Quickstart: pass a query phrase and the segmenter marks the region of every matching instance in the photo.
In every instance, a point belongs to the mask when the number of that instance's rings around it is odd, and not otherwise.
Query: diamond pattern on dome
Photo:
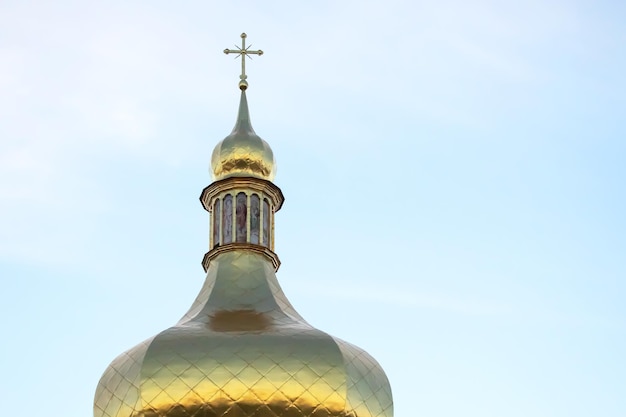
[[[270,334],[254,334],[244,333],[223,335],[199,326],[191,329],[186,326],[172,328],[160,334],[151,345],[144,361],[142,395],[148,415],[161,416],[219,416],[223,415],[244,416],[340,416],[344,409],[345,379],[341,355],[328,337],[313,329],[287,329]],[[172,403],[178,407],[174,411]],[[276,343],[282,339],[283,344]]]
[[[187,313],[180,319],[179,324],[185,323],[197,315],[201,311],[203,306],[205,305],[209,295],[214,287],[215,280],[206,279],[199,293],[191,307]]]
[[[141,409],[141,405],[140,386],[141,382],[140,373],[144,356],[152,339],[152,338],[145,341],[128,351],[118,356],[109,366],[101,378],[97,388],[94,403],[94,417],[108,417],[131,416],[137,411]]]
[[[274,273],[273,265],[263,255],[244,251],[232,251],[221,254],[211,261],[206,282],[189,311],[178,324],[116,359],[102,377],[96,396],[94,417],[313,417],[392,417],[391,394],[387,380],[378,364],[362,350],[313,328],[300,317],[283,294]]]
[[[393,406],[391,390],[387,378],[379,364],[368,354],[359,348],[345,341],[335,338],[346,362],[346,369],[348,376],[347,382],[348,386],[347,399],[356,416],[381,417],[393,417]]]
[[[192,320],[204,321],[214,312],[221,309],[232,310],[254,309],[255,311],[271,313],[276,321],[286,317],[290,323],[295,319],[304,322],[302,318],[291,305],[285,296],[277,280],[273,266],[260,258],[258,254],[245,251],[232,251],[220,255],[220,260],[215,259],[210,263],[205,284],[188,313],[180,320],[179,325]]]

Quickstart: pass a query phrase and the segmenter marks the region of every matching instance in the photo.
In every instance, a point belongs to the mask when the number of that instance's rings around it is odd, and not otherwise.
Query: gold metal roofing
[[[231,177],[253,177],[271,181],[275,178],[276,167],[273,152],[268,143],[256,134],[251,125],[245,89],[242,89],[238,115],[236,123],[231,134],[216,145],[212,154],[211,167],[213,179],[218,180]]]
[[[280,288],[270,261],[261,254],[237,250],[224,253],[211,262],[205,284],[187,314],[175,325],[117,357],[104,374],[97,389],[94,408],[94,417],[147,417],[218,416],[263,417],[288,416],[293,417],[318,416],[391,417],[392,413],[391,391],[386,377],[377,362],[363,350],[314,328],[301,318],[288,301]]]

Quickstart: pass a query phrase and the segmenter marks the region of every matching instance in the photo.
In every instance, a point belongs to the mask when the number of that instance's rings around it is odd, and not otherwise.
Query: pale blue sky
[[[191,304],[204,279],[200,261],[208,246],[208,218],[197,198],[209,181],[208,164],[213,146],[231,131],[237,111],[239,63],[220,51],[239,42],[239,33],[247,31],[249,43],[266,53],[248,65],[250,110],[255,131],[271,144],[278,162],[277,183],[287,198],[276,219],[277,252],[283,263],[277,277],[294,306],[311,324],[367,349],[385,368],[393,388],[396,416],[541,417],[626,416],[626,282],[625,158],[626,154],[626,5],[616,1],[424,1],[210,2],[123,1],[93,2],[60,0],[56,2],[3,1],[0,7],[0,274],[3,284],[0,324],[4,332],[0,362],[3,415],[19,415],[35,407],[58,417],[89,417],[96,383],[115,355],[176,322]]]

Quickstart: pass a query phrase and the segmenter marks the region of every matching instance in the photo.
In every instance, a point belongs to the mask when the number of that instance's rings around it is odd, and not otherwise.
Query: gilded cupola
[[[313,327],[298,314],[283,292],[275,275],[280,263],[274,251],[274,215],[282,206],[285,197],[273,182],[274,162],[270,147],[256,135],[250,126],[245,91],[247,84],[242,63],[240,109],[235,129],[215,150],[212,162],[215,181],[203,190],[200,197],[203,207],[211,214],[209,248],[202,261],[206,276],[203,286],[189,309],[177,323],[119,355],[106,369],[97,386],[94,403],[94,417],[393,417],[393,406],[390,385],[380,365],[362,349]],[[237,50],[243,61],[249,52],[242,34],[242,47]]]
[[[253,177],[271,181],[274,179],[276,167],[273,153],[268,143],[258,136],[253,129],[250,120],[246,92],[242,89],[238,115],[235,126],[231,134],[217,144],[213,151],[211,161],[211,170],[214,180],[219,180],[231,177]]]

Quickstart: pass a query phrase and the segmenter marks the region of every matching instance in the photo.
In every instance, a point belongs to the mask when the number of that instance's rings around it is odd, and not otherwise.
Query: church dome
[[[211,168],[213,179],[217,181],[225,178],[236,177],[253,177],[273,181],[276,170],[276,166],[272,150],[268,144],[254,132],[250,120],[245,89],[242,89],[238,117],[233,131],[214,148],[211,160]]]
[[[248,251],[226,251],[211,261],[206,281],[193,305],[178,323],[117,357],[105,371],[96,390],[94,417],[215,417],[220,416],[251,417],[393,417],[393,409],[390,385],[380,365],[362,349],[312,327],[293,308],[279,286],[271,263],[264,255]]]
[[[256,135],[250,124],[245,88],[241,88],[241,100],[235,129],[214,149],[211,164],[215,181],[203,190],[199,200],[211,215],[209,226],[209,250],[201,262],[207,274],[204,284],[189,310],[177,323],[121,354],[107,367],[97,386],[94,402],[94,417],[393,417],[393,405],[390,384],[381,366],[364,350],[313,327],[298,314],[282,291],[275,273],[281,263],[274,252],[275,214],[285,201],[281,190],[272,182],[275,172],[274,156],[268,144]],[[138,295],[139,307],[151,303]],[[242,43],[239,54],[251,53]],[[246,87],[242,73],[240,86]],[[313,262],[320,257],[311,253]]]

